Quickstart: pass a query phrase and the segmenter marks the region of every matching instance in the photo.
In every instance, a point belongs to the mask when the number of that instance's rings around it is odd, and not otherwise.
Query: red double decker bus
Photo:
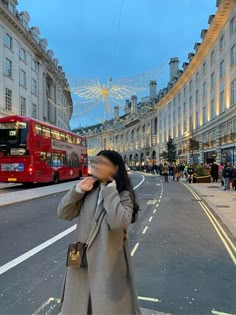
[[[20,116],[17,115],[0,118],[0,182],[35,183],[41,183],[52,182],[57,183],[62,180],[76,179],[87,175],[88,168],[87,147],[86,139],[71,132],[67,131],[28,117]]]

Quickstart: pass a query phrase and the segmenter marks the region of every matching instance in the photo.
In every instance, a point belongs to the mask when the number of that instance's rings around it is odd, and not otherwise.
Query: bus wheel
[[[55,173],[53,177],[53,182],[54,184],[58,184],[59,182],[59,174],[57,173]]]

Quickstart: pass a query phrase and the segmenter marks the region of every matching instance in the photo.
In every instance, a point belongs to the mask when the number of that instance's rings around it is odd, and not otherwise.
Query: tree
[[[166,146],[167,154],[167,161],[171,163],[175,162],[176,160],[176,144],[175,144],[173,139],[170,136]]]

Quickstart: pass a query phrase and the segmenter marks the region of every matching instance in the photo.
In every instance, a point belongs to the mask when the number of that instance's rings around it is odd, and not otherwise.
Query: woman
[[[122,158],[116,151],[105,150],[100,152],[92,163],[91,176],[87,177],[82,180],[70,191],[65,196],[62,200],[58,208],[58,214],[62,219],[71,220],[78,217],[75,239],[76,242],[86,243],[92,230],[94,231],[91,237],[88,245],[86,255],[88,267],[82,268],[68,267],[66,277],[62,299],[62,309],[61,314],[140,314],[134,282],[130,254],[126,237],[126,232],[129,224],[135,222],[139,208],[135,200],[135,196]],[[97,221],[97,226],[93,225]]]

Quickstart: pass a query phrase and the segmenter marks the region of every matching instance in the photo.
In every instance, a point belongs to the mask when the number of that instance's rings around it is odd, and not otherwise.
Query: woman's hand
[[[78,185],[81,191],[83,192],[87,192],[92,190],[94,184],[97,179],[91,176],[87,176],[89,177],[84,178]]]

